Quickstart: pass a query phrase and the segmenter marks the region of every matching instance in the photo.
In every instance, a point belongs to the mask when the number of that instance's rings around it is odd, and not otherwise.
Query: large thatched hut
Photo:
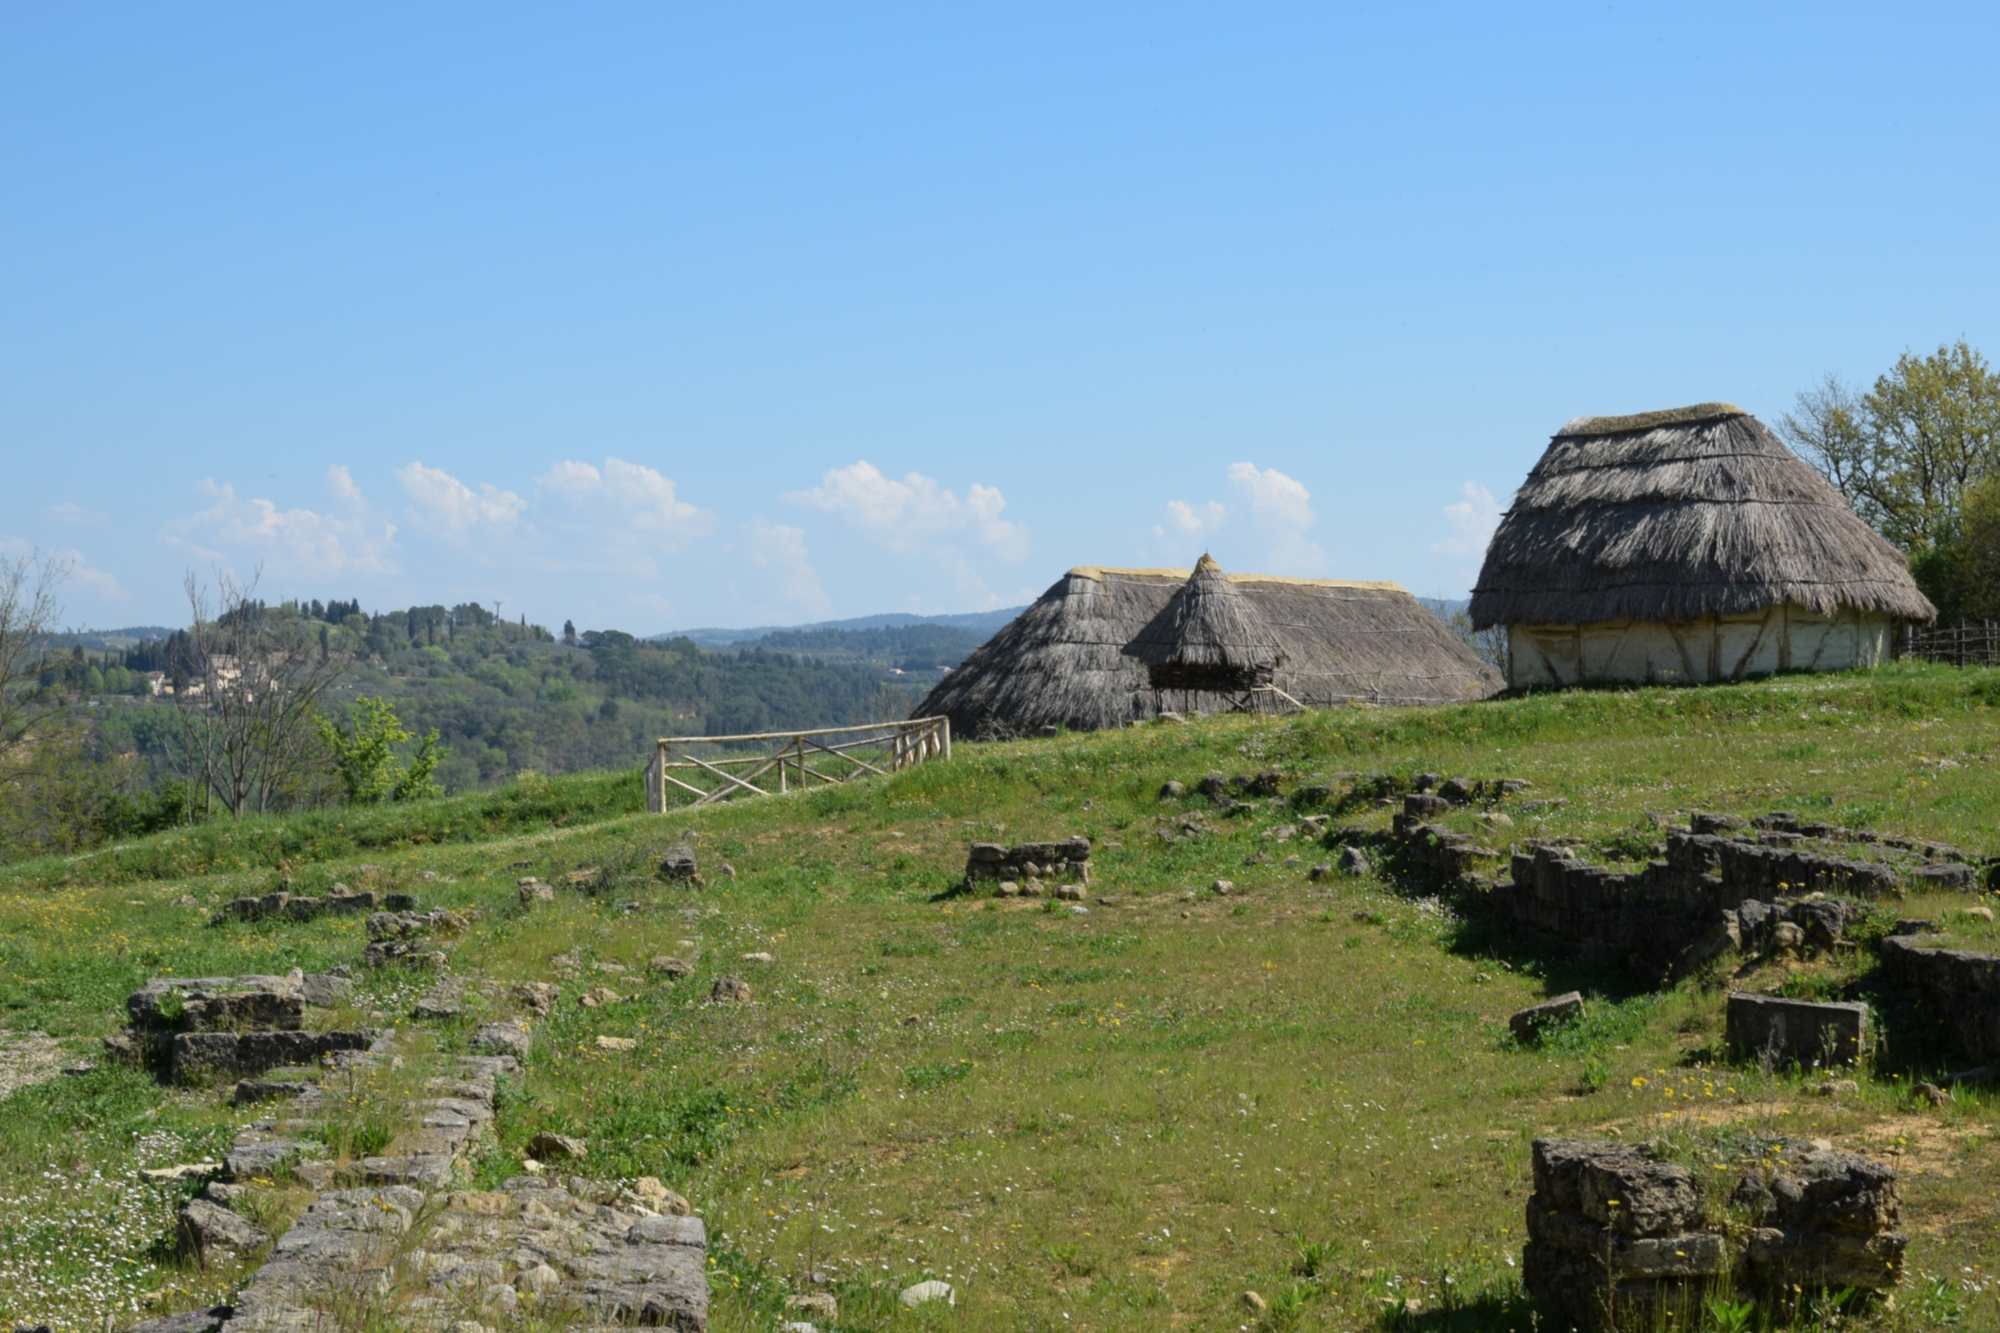
[[[1904,555],[1861,521],[1834,487],[1752,416],[1729,404],[1713,403],[1630,416],[1577,418],[1556,433],[1492,538],[1469,610],[1476,628],[1507,627],[1511,686],[1603,681],[1710,682],[1790,670],[1828,670],[1879,663],[1890,654],[1900,624],[1932,620],[1936,611],[1912,581]]]
[[[1144,657],[1127,651],[1145,634],[1154,651],[1177,642],[1157,620],[1192,577],[1188,570],[1079,567],[1071,570],[935,687],[918,708],[918,716],[948,715],[955,735],[978,739],[1031,735],[1056,727],[1087,730],[1119,726],[1155,715],[1165,706]],[[1215,568],[1199,577],[1225,580],[1242,597],[1236,622],[1208,603],[1216,589],[1209,583],[1181,623],[1202,625],[1185,644],[1190,661],[1198,639],[1213,636],[1230,651],[1212,654],[1209,664],[1240,664],[1257,683],[1267,667],[1272,685],[1309,707],[1356,701],[1380,703],[1441,703],[1483,698],[1502,687],[1501,677],[1400,585],[1223,573]],[[1227,693],[1192,692],[1186,704],[1198,712],[1235,707]],[[1183,701],[1167,698],[1177,712]]]

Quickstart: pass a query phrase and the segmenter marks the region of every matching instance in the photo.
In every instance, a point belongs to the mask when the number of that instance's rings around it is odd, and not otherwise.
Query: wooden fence
[[[936,717],[862,726],[714,737],[660,738],[646,772],[648,811],[664,813],[670,789],[693,797],[676,808],[705,805],[741,796],[780,794],[813,786],[842,783],[870,774],[882,775],[935,759],[950,759],[951,750],[949,719]]]
[[[2000,666],[2000,625],[1991,620],[1975,624],[1961,622],[1958,626],[1927,629],[1906,628],[1899,656],[1960,666]]]

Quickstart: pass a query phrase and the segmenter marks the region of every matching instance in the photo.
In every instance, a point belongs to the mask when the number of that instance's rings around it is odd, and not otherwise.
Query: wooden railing
[[[1899,656],[1960,666],[2000,666],[2000,624],[1990,621],[1974,624],[1962,621],[1959,625],[1927,629],[1906,628]]]
[[[951,758],[949,719],[934,717],[861,726],[728,736],[661,738],[646,771],[648,811],[664,813],[670,790],[693,797],[675,808],[705,805],[737,797],[780,794],[817,785],[840,784],[869,774],[884,775],[931,760]]]

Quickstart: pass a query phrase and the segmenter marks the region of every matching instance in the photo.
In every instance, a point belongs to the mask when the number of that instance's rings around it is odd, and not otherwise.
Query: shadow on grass
[[[1567,1322],[1538,1313],[1530,1302],[1519,1293],[1486,1295],[1449,1308],[1426,1310],[1416,1314],[1394,1307],[1385,1310],[1375,1327],[1387,1333],[1557,1333],[1567,1327]]]

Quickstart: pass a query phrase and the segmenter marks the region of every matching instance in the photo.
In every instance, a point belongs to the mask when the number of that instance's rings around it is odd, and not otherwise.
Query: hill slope
[[[1529,780],[1510,837],[1558,840],[1606,861],[1648,854],[1662,820],[1692,809],[1789,810],[2000,851],[2000,817],[1985,768],[2000,745],[2000,673],[1900,667],[1864,676],[1793,678],[1734,688],[1543,695],[1461,707],[1244,718],[961,749],[953,760],[866,784],[664,816],[636,814],[637,775],[560,779],[417,806],[212,829],[0,871],[0,996],[14,1031],[48,1031],[83,1055],[143,977],[324,968],[360,953],[359,919],[205,925],[215,903],[275,886],[282,862],[297,893],[364,881],[482,914],[452,950],[452,974],[474,981],[554,980],[565,989],[469,1183],[490,1186],[518,1172],[521,1147],[545,1129],[587,1139],[592,1177],[659,1176],[692,1199],[717,1241],[716,1329],[769,1329],[783,1293],[822,1273],[842,1300],[841,1328],[930,1328],[940,1312],[902,1310],[893,1291],[927,1273],[958,1286],[953,1324],[979,1329],[1218,1327],[1247,1323],[1240,1292],[1262,1292],[1272,1327],[1356,1329],[1413,1299],[1426,1328],[1528,1328],[1515,1288],[1530,1139],[1551,1132],[1664,1136],[1685,1153],[1725,1153],[1764,1133],[1899,1154],[1919,1273],[1879,1327],[1996,1326],[1987,1281],[1997,1160],[1989,1093],[1967,1089],[1943,1111],[1916,1108],[1904,1090],[1913,1067],[1884,1060],[1848,1098],[1811,1097],[1800,1077],[1717,1063],[1723,975],[1652,993],[1493,931],[1478,910],[1407,867],[1314,882],[1305,871],[1327,851],[1265,835],[1296,822],[1301,790],[1324,784],[1335,821],[1385,822],[1351,775],[1421,770]],[[0,1105],[0,1190],[26,1219],[60,1219],[71,1283],[19,1260],[40,1233],[18,1223],[0,1277],[0,1317],[89,1323],[131,1291],[178,1283],[184,1305],[220,1293],[231,1274],[161,1267],[168,1187],[126,1183],[136,1168],[194,1159],[252,1114],[108,1069],[28,1086]],[[952,895],[970,841],[1072,836],[1096,842],[1089,908]],[[1162,781],[1280,769],[1288,799],[1227,815],[1200,798],[1160,801]],[[1507,1013],[1575,984],[1593,993],[1589,1019],[1539,1050],[1506,1037]],[[363,974],[356,1006],[404,1022],[426,979],[386,968]],[[420,1030],[447,1051],[506,1003],[503,988]],[[701,857],[705,889],[660,881],[653,863],[682,841]],[[1838,987],[1864,961],[1812,960],[1796,983]],[[526,871],[560,887],[554,901],[524,907],[514,883]],[[750,984],[752,1004],[705,1002],[725,974]],[[684,979],[647,968],[666,954],[693,964]],[[602,984],[621,998],[587,1009],[575,997]],[[1961,899],[1898,906],[1898,911],[1956,912]]]

